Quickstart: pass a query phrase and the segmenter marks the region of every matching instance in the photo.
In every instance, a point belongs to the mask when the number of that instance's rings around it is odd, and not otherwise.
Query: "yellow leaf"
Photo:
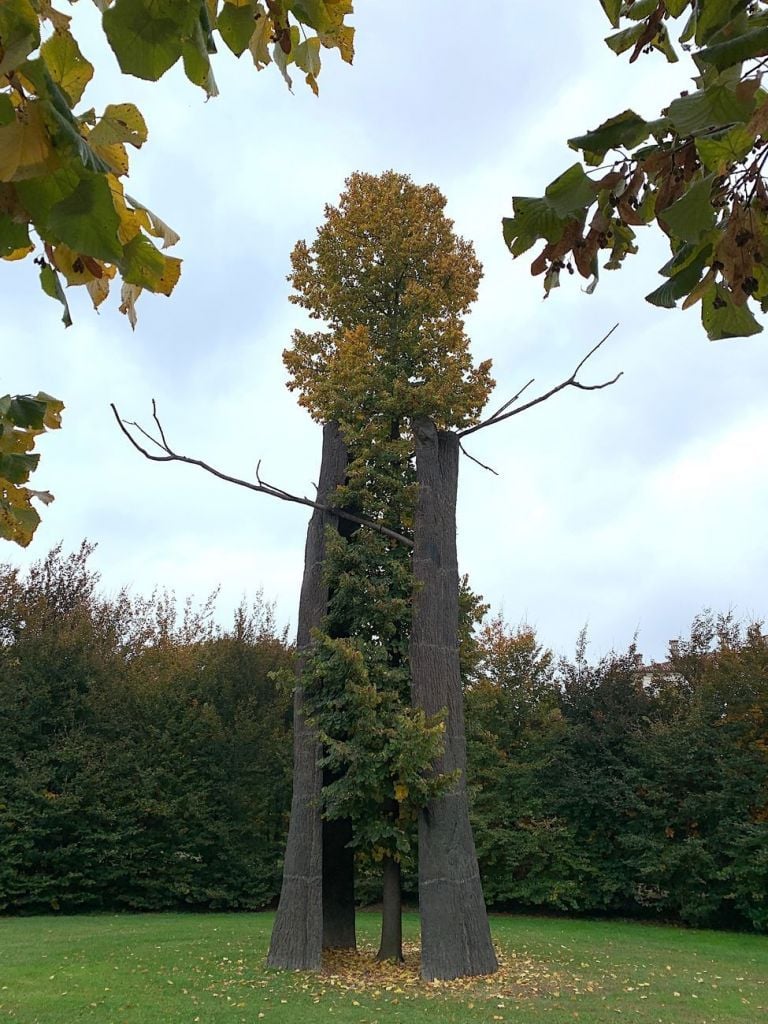
[[[164,256],[164,268],[155,290],[160,293],[169,296],[178,282],[180,277],[182,260],[174,257]]]
[[[155,237],[162,238],[163,242],[162,248],[165,249],[175,244],[180,240],[180,236],[152,211],[131,196],[124,196],[134,209],[141,211],[145,214],[149,222],[146,230]]]
[[[74,251],[61,242],[54,248],[53,253],[56,268],[64,275],[68,285],[82,285],[94,281],[113,277],[116,272],[114,267],[108,266],[93,258]]]
[[[133,209],[126,204],[126,199],[122,185],[115,175],[109,174],[108,179],[114,205],[120,219],[120,225],[118,229],[118,239],[124,246],[143,230],[151,232],[151,221],[146,211],[141,208]]]
[[[403,783],[399,783],[395,785],[395,798],[398,802],[402,802],[408,797],[409,789],[407,785]]]
[[[256,69],[260,70],[272,61],[269,49],[274,30],[273,24],[263,4],[259,2],[255,7],[255,29],[249,43],[249,47]]]
[[[95,310],[96,310],[107,297],[109,292],[109,280],[106,275],[100,279],[93,279],[85,284]]]
[[[116,175],[127,175],[129,168],[129,162],[125,146],[119,143],[111,145],[102,145],[91,142],[91,148],[108,166]]]
[[[54,82],[64,91],[72,106],[78,103],[86,86],[93,76],[93,66],[83,56],[76,41],[67,28],[57,29],[51,37],[41,45],[40,54]]]
[[[35,249],[34,243],[29,245],[15,250],[5,256],[4,259],[8,261],[16,261],[24,258]]]
[[[147,141],[148,135],[148,130],[142,114],[134,104],[128,103],[121,104],[108,104],[91,134],[91,138],[100,144],[129,143],[137,148]]]
[[[37,176],[47,169],[52,156],[52,150],[49,135],[43,119],[39,103],[33,99],[17,112],[17,120],[10,124],[0,127],[0,181],[9,182]]]

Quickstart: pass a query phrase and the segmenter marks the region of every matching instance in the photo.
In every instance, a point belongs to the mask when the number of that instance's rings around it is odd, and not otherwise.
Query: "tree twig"
[[[623,370],[616,374],[612,379],[598,384],[590,385],[584,384],[577,380],[579,371],[594,353],[604,344],[617,328],[619,324],[615,324],[581,360],[568,378],[541,395],[513,409],[507,407],[518,398],[531,382],[525,385],[521,391],[495,413],[483,421],[459,431],[458,435],[461,439],[486,427],[494,425],[523,412],[547,400],[566,388],[571,387],[587,391],[603,389],[616,383],[623,374]]]
[[[120,429],[134,448],[150,461],[161,462],[178,462],[195,466],[224,481],[292,503],[298,504],[339,517],[369,528],[380,534],[409,548],[413,548],[413,540],[377,522],[336,507],[316,502],[308,498],[290,493],[266,482],[260,476],[260,461],[257,467],[255,483],[224,473],[202,460],[176,453],[169,445],[157,414],[156,401],[152,399],[152,415],[160,435],[160,440],[150,434],[137,423],[123,420],[113,402],[109,404]],[[139,442],[129,428],[133,428],[164,453],[156,454],[150,451]]]
[[[497,476],[499,476],[498,472],[490,466],[485,464],[471,454],[464,448],[463,444],[459,440],[459,447],[463,454],[482,468]]]

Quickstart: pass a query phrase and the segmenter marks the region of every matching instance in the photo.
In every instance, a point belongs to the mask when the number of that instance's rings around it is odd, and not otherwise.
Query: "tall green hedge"
[[[211,604],[179,607],[169,594],[102,596],[86,545],[68,557],[57,548],[26,574],[0,566],[0,913],[72,912],[93,909],[256,908],[271,903],[279,891],[282,849],[290,800],[290,696],[274,676],[291,665],[292,652],[263,601],[239,609],[228,629],[214,625]],[[528,627],[509,628],[497,617],[464,645],[470,786],[476,839],[486,897],[494,907],[665,917],[695,924],[768,930],[768,644],[758,623],[742,628],[729,617],[702,615],[663,667],[646,668],[634,647],[590,665],[583,639],[573,660],[557,662]],[[361,873],[361,893],[377,893],[369,859]]]
[[[208,608],[179,610],[167,594],[141,601],[124,592],[112,600],[99,597],[86,546],[67,559],[56,549],[24,579],[6,566],[0,575],[0,912],[70,911],[103,908],[158,909],[174,907],[255,908],[269,902],[279,890],[279,864],[290,793],[290,727],[287,698],[270,679],[270,672],[285,666],[291,656],[263,604],[240,609],[230,630],[215,629]]]
[[[673,645],[667,664],[645,668],[635,647],[588,665],[582,641],[575,660],[554,666],[529,629],[507,630],[498,619],[482,635],[485,659],[466,693],[475,827],[487,900],[506,906],[532,906],[588,913],[659,915],[697,925],[743,927],[768,932],[768,643],[758,623],[742,629],[728,615],[717,619],[706,613],[694,622],[690,638]]]

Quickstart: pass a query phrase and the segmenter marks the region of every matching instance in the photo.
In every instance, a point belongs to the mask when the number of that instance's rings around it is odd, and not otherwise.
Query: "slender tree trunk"
[[[431,715],[446,709],[445,750],[435,769],[441,772],[460,771],[460,778],[450,793],[431,802],[419,816],[419,888],[422,946],[422,976],[429,980],[494,973],[498,966],[492,944],[470,823],[466,781],[466,748],[458,641],[458,576],[455,515],[457,491],[459,443],[456,434],[437,430],[430,420],[414,422],[418,499],[414,527],[414,596],[410,653],[413,704]]]
[[[385,856],[383,862],[383,901],[381,939],[380,946],[376,959],[380,961],[392,960],[397,961],[403,961],[402,944],[401,869],[400,863],[391,857]]]
[[[347,819],[323,820],[323,879],[322,888],[323,910],[323,948],[356,948],[354,884],[354,851],[350,844],[353,837],[351,820]],[[325,783],[329,781],[326,776]]]
[[[268,955],[268,964],[278,968],[314,970],[321,966],[323,935],[323,831],[320,810],[322,779],[319,743],[302,716],[302,687],[297,686],[294,698],[294,769],[291,814],[285,857],[282,888]],[[311,630],[320,626],[326,613],[328,596],[323,574],[325,551],[325,526],[337,524],[337,518],[315,510],[308,526],[297,631],[298,672],[300,677],[304,654],[311,645]],[[324,425],[321,467],[318,489],[318,502],[327,502],[337,487],[346,478],[347,453],[336,424]]]

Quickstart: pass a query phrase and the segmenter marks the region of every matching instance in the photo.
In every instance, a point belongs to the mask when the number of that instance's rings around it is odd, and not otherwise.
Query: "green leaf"
[[[105,176],[87,172],[72,193],[51,208],[48,223],[56,236],[73,250],[114,264],[122,257],[123,249],[118,238],[120,219],[113,202],[109,185]]]
[[[546,187],[545,196],[550,205],[559,217],[567,217],[588,208],[594,200],[596,195],[596,187],[586,174],[581,164],[576,162]]]
[[[548,201],[544,198],[513,197],[513,218],[503,218],[503,227],[504,239],[513,256],[519,256],[530,248],[538,239],[543,238],[550,242],[559,241],[565,226],[565,220],[558,216]]]
[[[733,0],[701,0],[696,4],[697,12],[695,40],[698,46],[702,46],[721,28],[731,19],[732,13],[737,6],[746,6],[742,4],[738,4]]]
[[[622,0],[600,0],[601,5],[612,26],[617,29],[619,23],[619,15],[622,4]]]
[[[751,336],[762,332],[763,328],[757,321],[747,305],[739,306],[734,305],[727,291],[718,284],[707,291],[702,300],[702,323],[710,340],[721,340],[731,338]]]
[[[125,282],[156,292],[169,295],[179,278],[181,261],[173,257],[167,256],[159,251],[145,235],[137,234],[125,247],[123,257],[119,264],[119,268]]]
[[[250,4],[239,6],[225,2],[218,15],[217,22],[217,27],[222,38],[231,51],[238,57],[245,51],[255,30],[255,8]]]
[[[15,222],[6,214],[0,211],[0,258],[4,258],[17,250],[30,246],[28,224]]]
[[[203,88],[209,98],[218,95],[218,89],[213,76],[209,58],[207,43],[201,24],[198,18],[189,37],[184,39],[182,43],[182,57],[186,76],[194,84]]]
[[[620,147],[633,148],[649,136],[649,124],[633,111],[629,109],[603,122],[596,130],[568,139],[568,145],[575,150],[580,150],[594,159],[588,159],[589,163],[599,163],[608,150]]]
[[[103,14],[104,30],[122,71],[143,79],[156,81],[181,57],[184,40],[189,38],[198,22],[198,9],[196,4],[185,0],[116,0]]]
[[[329,13],[326,3],[322,0],[293,0],[289,5],[291,12],[302,23],[314,29],[319,33],[325,33],[333,28],[334,22]]]
[[[38,464],[40,458],[39,454],[4,454],[0,455],[0,478],[7,480],[16,485],[25,483]]]
[[[660,268],[659,273],[664,276],[673,277],[695,260],[706,250],[711,251],[713,244],[720,237],[717,233],[714,238],[710,237],[697,244],[689,243],[683,243],[672,258]]]
[[[0,498],[0,537],[14,542],[25,548],[29,544],[40,521],[39,515],[31,505],[23,506],[13,505],[7,500]],[[27,495],[23,494],[27,501]]]
[[[763,57],[768,50],[768,28],[757,28],[729,40],[701,49],[696,55],[698,60],[711,65],[721,70],[741,63],[752,58]]]
[[[71,326],[72,321],[67,300],[57,272],[50,265],[46,264],[40,269],[40,281],[41,287],[46,294],[63,304],[64,310],[62,317],[62,321],[66,327]]]
[[[755,135],[743,125],[737,125],[730,129],[710,135],[700,137],[696,139],[696,147],[699,157],[706,168],[722,176],[729,166],[743,160],[751,150],[755,141]]]
[[[67,149],[86,170],[100,174],[104,174],[110,170],[110,165],[95,152],[79,132],[77,124],[71,114],[63,117],[57,106],[51,100],[44,100],[41,105],[44,116],[59,149],[60,156],[65,156]]]
[[[712,184],[716,175],[710,174],[689,187],[682,197],[669,207],[658,212],[658,217],[668,225],[674,235],[681,240],[693,243],[699,242],[704,234],[714,226],[716,214],[711,202]]]
[[[681,270],[645,297],[649,303],[666,308],[675,308],[677,300],[687,295],[700,281],[704,267],[708,264],[708,260],[712,250],[711,244],[709,244],[699,251],[696,257]]]
[[[695,0],[666,0],[666,8],[671,17],[676,18],[680,16]]]
[[[625,17],[633,21],[638,21],[645,20],[658,6],[657,0],[635,0],[631,7],[623,12]]]
[[[94,68],[83,56],[76,41],[69,31],[57,31],[41,45],[40,53],[53,81],[63,90],[71,107],[78,103],[86,86],[93,76]]]
[[[58,202],[72,194],[85,172],[81,167],[70,163],[54,173],[29,179],[15,183],[16,191],[23,205],[28,212],[34,225],[43,236],[47,237],[50,233],[49,219],[51,210]]]
[[[668,115],[674,129],[682,136],[689,136],[713,127],[722,127],[734,122],[744,122],[751,116],[755,103],[754,98],[748,99],[739,97],[732,88],[723,83],[716,83],[708,88],[674,100],[669,107]]]
[[[604,40],[611,50],[612,49],[615,54],[619,55],[627,50],[635,44],[645,31],[645,24],[637,24],[622,30],[609,36]]]
[[[28,0],[4,0],[0,5],[0,76],[16,69],[25,58],[40,45],[39,20],[34,8]]]
[[[46,401],[28,395],[9,397],[7,412],[0,414],[0,419],[4,417],[17,427],[27,430],[40,431],[44,430],[44,420],[46,409]]]

